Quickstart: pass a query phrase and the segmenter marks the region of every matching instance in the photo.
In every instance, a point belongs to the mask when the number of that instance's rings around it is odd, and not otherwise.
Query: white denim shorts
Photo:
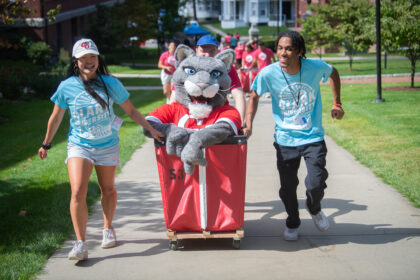
[[[70,142],[68,142],[67,147],[67,157],[65,161],[67,165],[68,159],[76,157],[80,158],[84,158],[90,161],[93,165],[116,166],[120,166],[120,148],[118,144],[114,146],[110,147],[100,148],[91,148],[80,146]]]
[[[161,75],[161,79],[162,85],[166,84],[170,82],[171,82],[172,76],[172,75],[167,74],[162,68]]]

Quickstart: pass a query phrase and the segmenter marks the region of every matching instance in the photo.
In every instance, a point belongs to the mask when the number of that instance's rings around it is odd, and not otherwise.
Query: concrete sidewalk
[[[119,241],[117,247],[110,249],[100,249],[103,220],[99,205],[89,219],[87,238],[89,246],[89,260],[77,264],[66,259],[71,246],[70,240],[49,259],[39,279],[237,279],[420,279],[420,210],[411,206],[409,202],[393,189],[374,176],[371,171],[361,165],[346,151],[335,144],[330,138],[326,138],[328,150],[327,165],[329,173],[328,186],[323,203],[323,208],[332,225],[327,234],[317,231],[309,215],[304,208],[304,177],[306,173],[304,162],[299,173],[300,178],[299,195],[302,221],[300,239],[296,242],[288,242],[281,239],[284,228],[285,210],[278,197],[279,180],[276,168],[272,134],[274,125],[271,114],[271,105],[269,101],[260,99],[260,105],[255,120],[255,129],[248,143],[247,177],[245,211],[245,235],[240,250],[232,249],[232,239],[184,240],[184,248],[177,251],[170,251],[166,237],[159,182],[153,144],[150,140],[140,149],[136,151],[117,178],[118,202],[114,223]]]

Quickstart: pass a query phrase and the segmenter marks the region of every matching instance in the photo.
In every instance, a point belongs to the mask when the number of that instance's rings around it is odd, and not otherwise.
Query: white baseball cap
[[[90,54],[88,53],[99,55],[99,52],[97,47],[95,43],[90,39],[89,39],[84,38],[79,40],[74,44],[72,52],[72,56],[76,58],[79,58],[86,54]]]

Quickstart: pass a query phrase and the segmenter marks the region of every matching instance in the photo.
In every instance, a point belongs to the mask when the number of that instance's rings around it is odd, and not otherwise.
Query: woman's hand
[[[158,142],[162,142],[162,139],[160,139],[165,137],[165,135],[164,134],[160,132],[153,128],[150,130],[149,131],[152,137],[158,141]]]

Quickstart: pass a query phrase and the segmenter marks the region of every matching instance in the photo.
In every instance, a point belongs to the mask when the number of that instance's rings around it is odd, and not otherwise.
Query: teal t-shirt
[[[112,76],[102,75],[103,80],[107,86],[109,94],[109,108],[102,108],[100,104],[86,91],[82,82],[78,77],[73,76],[61,82],[51,99],[55,104],[64,109],[69,109],[70,117],[70,127],[68,135],[68,141],[77,145],[91,148],[110,147],[119,143],[118,133],[117,129],[112,128],[112,123],[115,117],[112,106],[114,102],[120,104],[129,98],[129,94],[119,80]],[[95,87],[94,88],[97,94],[103,99],[108,102],[104,89]]]
[[[282,73],[282,69],[278,61],[262,69],[253,82],[251,89],[256,91],[259,96],[270,91],[272,100],[272,109],[275,126],[274,138],[276,143],[285,146],[298,146],[320,141],[324,139],[324,131],[322,125],[322,106],[320,88],[320,82],[327,82],[332,72],[332,66],[320,60],[302,59],[302,64],[301,71],[294,75],[290,75],[285,72]]]

